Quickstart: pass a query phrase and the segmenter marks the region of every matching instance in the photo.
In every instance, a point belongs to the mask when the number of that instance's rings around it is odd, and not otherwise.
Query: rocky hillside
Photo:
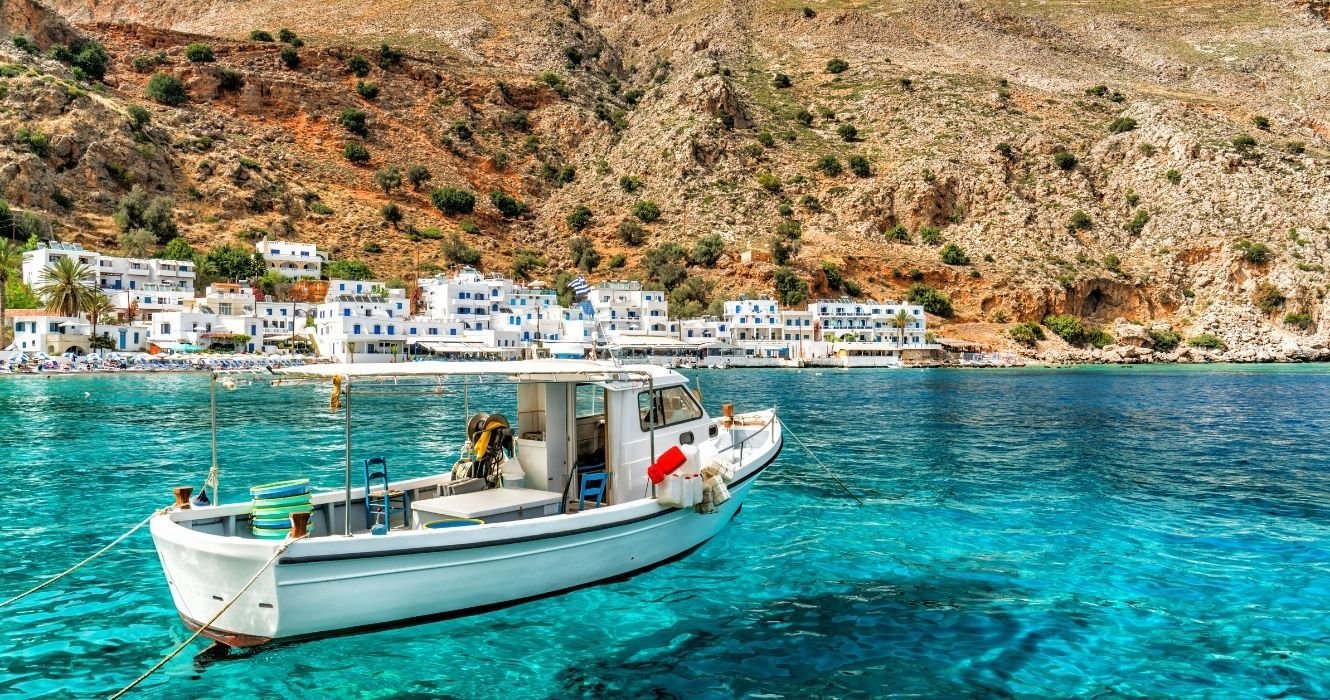
[[[132,187],[172,197],[179,231],[200,248],[269,234],[315,242],[384,276],[413,277],[479,253],[482,266],[506,271],[519,250],[532,249],[548,263],[538,278],[589,260],[572,237],[589,237],[601,256],[591,277],[678,277],[679,251],[714,233],[725,243],[718,261],[699,251],[687,273],[716,282],[713,295],[753,290],[834,294],[837,286],[878,298],[899,298],[918,282],[949,295],[957,334],[979,322],[1009,324],[1066,312],[1112,328],[1113,319],[1172,327],[1184,338],[1212,332],[1232,347],[1318,347],[1330,334],[1326,265],[1330,263],[1330,25],[1320,0],[1121,0],[1114,2],[967,0],[778,3],[767,0],[686,0],[500,3],[465,0],[396,0],[381,3],[188,0],[56,0],[53,7],[110,54],[104,81],[80,81],[69,65],[5,45],[0,106],[0,189],[14,207],[41,215],[52,235],[105,249],[119,245],[113,213]],[[29,0],[4,0],[5,32],[32,37],[42,50],[72,41],[67,25]],[[145,98],[147,82],[157,72],[180,78],[188,100],[172,107]],[[429,180],[384,187],[376,171],[428,169]],[[474,193],[474,206],[455,196],[430,196],[439,187]],[[189,60],[190,43],[207,43],[212,60]],[[995,345],[1009,344],[1003,325],[982,336]],[[367,161],[348,161],[347,144],[363,146]],[[298,48],[280,42],[279,27],[293,31]],[[387,203],[395,204],[401,221],[384,221]],[[257,28],[279,41],[253,40]]]

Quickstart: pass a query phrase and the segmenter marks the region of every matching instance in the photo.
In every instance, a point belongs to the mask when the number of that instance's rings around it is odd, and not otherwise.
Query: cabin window
[[[603,415],[605,412],[604,391],[601,387],[591,384],[578,384],[576,388],[576,417],[580,419],[592,416]]]
[[[665,427],[702,418],[703,413],[693,396],[683,387],[677,386],[657,390],[653,392],[642,392],[638,394],[641,429],[647,431],[653,428]]]

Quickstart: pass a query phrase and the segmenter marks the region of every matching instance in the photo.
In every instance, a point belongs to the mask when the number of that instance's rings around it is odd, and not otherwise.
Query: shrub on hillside
[[[662,285],[667,291],[672,290],[684,281],[687,277],[687,271],[683,262],[687,256],[687,251],[677,243],[670,241],[656,246],[646,251],[643,258],[643,266],[648,277]]]
[[[1284,323],[1289,326],[1297,328],[1304,331],[1310,329],[1313,323],[1313,317],[1308,313],[1304,312],[1288,313],[1284,318]]]
[[[1262,310],[1268,312],[1272,312],[1282,307],[1286,303],[1286,298],[1278,288],[1269,282],[1262,282],[1255,289],[1252,296],[1252,301]]]
[[[391,166],[380,169],[374,173],[374,178],[375,182],[378,187],[383,190],[385,194],[390,194],[392,190],[399,188],[402,183],[402,176],[400,170],[395,166]]]
[[[330,279],[367,280],[374,278],[372,270],[364,262],[357,260],[336,260],[325,265],[324,270]]]
[[[584,272],[589,272],[595,269],[601,259],[601,255],[591,240],[584,236],[575,236],[569,240],[568,244],[571,257],[574,265]]]
[[[968,256],[961,247],[953,243],[947,243],[941,249],[939,254],[941,259],[945,264],[952,265],[967,265],[971,262]]]
[[[145,94],[148,98],[165,105],[176,106],[184,103],[188,99],[184,85],[179,79],[171,75],[163,73],[156,73],[148,80],[145,90]]]
[[[907,291],[907,299],[910,303],[922,306],[926,312],[941,317],[948,318],[952,316],[954,312],[950,299],[943,293],[927,285],[920,283],[916,283],[911,285]]]
[[[1068,314],[1058,314],[1045,317],[1042,324],[1071,345],[1103,347],[1114,341],[1111,335],[1099,327],[1087,325],[1078,318]]]
[[[537,268],[546,267],[546,261],[538,252],[530,249],[522,249],[513,258],[510,267],[510,272],[515,280],[530,281],[532,272]]]
[[[617,228],[616,233],[621,240],[626,244],[632,246],[637,246],[642,244],[648,238],[648,230],[636,221],[630,218],[626,218],[622,220]]]
[[[583,230],[590,225],[594,216],[592,210],[588,207],[584,205],[577,205],[566,217],[566,222],[570,229],[574,231],[579,231]]]
[[[661,215],[660,207],[654,201],[648,200],[643,200],[634,205],[632,211],[633,215],[643,222],[648,223],[653,222],[659,219]]]
[[[479,250],[465,243],[455,232],[442,245],[442,251],[446,259],[454,264],[472,266],[476,265],[482,260],[482,255]]]
[[[372,68],[372,66],[368,59],[358,54],[354,54],[346,60],[346,71],[361,78],[368,76]]]
[[[409,165],[406,171],[406,179],[411,184],[412,188],[417,190],[426,182],[432,179],[432,174],[425,166],[417,164]]]
[[[872,173],[869,160],[864,155],[853,155],[848,160],[849,167],[852,173],[861,178],[865,178],[870,177]]]
[[[342,110],[339,118],[339,122],[343,128],[352,133],[364,136],[368,134],[367,121],[367,113],[363,110],[352,108]]]
[[[298,51],[294,47],[288,46],[281,50],[279,57],[283,64],[289,69],[295,70],[300,65],[301,61]]]
[[[500,190],[496,190],[490,193],[490,200],[492,204],[500,213],[505,218],[516,218],[522,216],[527,210],[526,205],[516,198]]]
[[[921,242],[927,245],[937,245],[941,243],[943,239],[940,230],[932,226],[921,226],[917,232],[920,238]]]
[[[840,175],[843,171],[843,167],[839,160],[833,155],[828,154],[821,157],[814,165],[815,169],[830,177],[834,177]]]
[[[791,85],[791,81],[788,75],[781,73],[776,73],[773,78],[772,85],[778,89],[785,88],[789,88]]]
[[[809,297],[809,284],[793,270],[787,266],[781,266],[773,273],[773,281],[776,291],[778,300],[785,306],[795,306],[806,302]]]
[[[1264,264],[1270,260],[1270,250],[1265,244],[1246,240],[1241,240],[1235,244],[1235,248],[1241,251],[1243,259],[1252,264]]]
[[[267,31],[259,29],[255,29],[250,32],[249,37],[250,41],[254,41],[270,43],[274,41],[273,35]]]
[[[718,234],[713,233],[703,236],[696,241],[692,249],[688,254],[690,264],[706,267],[711,267],[718,261],[725,249],[724,239]]]
[[[1158,351],[1165,352],[1169,352],[1176,348],[1182,341],[1181,336],[1171,329],[1153,330],[1148,332],[1152,347]]]
[[[198,42],[192,42],[184,49],[185,56],[190,62],[197,63],[211,62],[215,61],[215,56],[212,47],[206,43]]]
[[[1188,345],[1195,348],[1221,350],[1226,348],[1224,341],[1215,335],[1210,333],[1204,333],[1188,339]]]
[[[174,220],[174,200],[164,195],[150,196],[141,188],[136,186],[122,198],[112,219],[122,232],[141,230],[150,232],[158,243],[167,243],[178,236],[178,228]]]
[[[1124,225],[1124,230],[1135,235],[1140,235],[1151,219],[1151,215],[1143,209],[1139,209],[1131,220]]]
[[[1113,134],[1119,134],[1128,132],[1137,128],[1137,122],[1133,118],[1127,117],[1120,117],[1113,120],[1108,127],[1108,131]]]
[[[849,64],[845,60],[838,58],[831,58],[826,65],[826,72],[834,74],[838,74],[844,72],[849,68]]]
[[[244,84],[244,79],[242,74],[238,71],[232,69],[222,68],[217,71],[216,74],[218,81],[218,89],[223,92],[240,90]]]
[[[435,189],[430,196],[432,204],[446,214],[451,215],[463,213],[469,214],[474,210],[475,198],[471,192],[461,189],[449,187]]]
[[[1028,347],[1033,347],[1037,341],[1041,341],[1045,339],[1045,335],[1041,326],[1037,324],[1029,323],[1020,323],[1011,328],[1008,332],[1013,341]]]
[[[1054,153],[1053,158],[1054,164],[1062,170],[1069,171],[1075,168],[1078,163],[1077,157],[1071,153],[1065,150],[1060,150]]]
[[[356,91],[362,97],[367,100],[376,100],[380,93],[380,87],[377,83],[369,82],[362,80],[358,80],[356,84]]]
[[[361,164],[368,162],[371,157],[370,152],[361,144],[357,142],[347,142],[344,147],[343,154],[346,159],[354,163]]]

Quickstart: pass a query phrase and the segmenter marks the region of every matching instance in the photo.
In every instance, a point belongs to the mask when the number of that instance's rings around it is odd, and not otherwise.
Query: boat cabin
[[[456,363],[417,362],[394,365],[329,365],[304,367],[288,371],[302,377],[336,377],[342,411],[353,407],[357,391],[381,393],[439,392],[440,385],[462,390],[481,382],[510,384],[516,395],[516,416],[489,414],[486,406],[471,404],[467,423],[457,422],[466,446],[461,459],[447,472],[389,483],[374,465],[364,463],[379,455],[362,454],[355,449],[353,415],[347,420],[346,482],[343,489],[311,494],[310,535],[379,534],[572,514],[656,497],[646,471],[656,458],[672,446],[700,445],[720,434],[720,426],[707,414],[681,374],[654,365],[618,366],[590,361],[538,360],[533,361]],[[262,536],[262,507],[257,500],[252,511],[243,504],[219,507],[219,519],[190,520],[193,527],[233,536]],[[391,453],[384,455],[389,465],[394,463]]]

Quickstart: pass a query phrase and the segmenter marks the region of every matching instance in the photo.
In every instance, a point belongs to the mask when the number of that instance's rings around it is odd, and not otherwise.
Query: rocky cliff
[[[602,254],[593,278],[646,275],[644,254],[658,245],[720,234],[726,251],[713,266],[692,265],[688,273],[716,281],[715,294],[773,290],[772,237],[781,236],[794,251],[788,266],[817,295],[841,293],[835,285],[875,297],[900,297],[911,284],[924,283],[951,296],[957,334],[969,323],[1036,321],[1056,312],[1081,316],[1108,329],[1163,323],[1185,338],[1213,332],[1235,353],[1273,348],[1310,353],[1327,341],[1330,235],[1330,34],[1323,2],[1275,0],[1129,0],[1107,4],[957,0],[789,3],[703,0],[488,3],[454,0],[304,4],[249,0],[57,2],[53,6],[111,53],[105,85],[78,83],[65,65],[4,47],[6,93],[0,105],[0,188],[9,202],[47,217],[56,236],[103,248],[117,245],[111,213],[132,186],[172,195],[182,232],[199,247],[267,234],[318,242],[342,257],[364,259],[379,275],[408,277],[450,265],[441,243],[477,249],[484,266],[502,270],[520,249],[536,249],[554,271],[573,267],[572,236],[587,236]],[[147,77],[160,71],[182,79],[189,101],[170,108],[144,98]],[[34,22],[30,0],[5,0],[10,33],[44,33],[39,43],[69,43]],[[433,177],[421,186],[377,187],[376,170],[424,165]],[[474,211],[445,213],[428,196],[438,186],[475,192]],[[304,46],[250,40],[252,29],[292,29]],[[41,154],[11,136],[23,127],[50,135],[51,147]],[[526,213],[500,213],[489,198],[497,190],[522,200]],[[210,44],[214,61],[191,62],[184,53],[191,41]],[[624,220],[639,223],[646,240],[632,245],[619,233]],[[633,211],[646,200],[659,206],[660,218],[642,223]],[[364,129],[347,130],[340,116],[348,109],[365,113]],[[369,160],[356,165],[343,156],[348,141],[363,145]],[[992,345],[1010,345],[1002,325],[983,334]],[[130,117],[131,104],[151,111],[147,126]],[[396,204],[403,220],[385,222],[382,206]]]

